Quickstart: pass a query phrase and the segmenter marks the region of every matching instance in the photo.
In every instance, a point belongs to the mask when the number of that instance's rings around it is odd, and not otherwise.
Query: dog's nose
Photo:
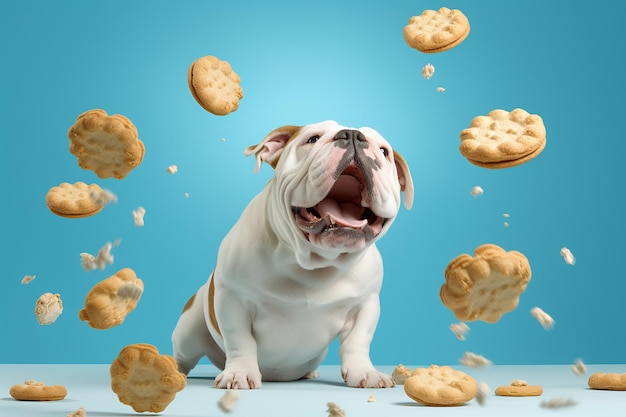
[[[340,141],[344,143],[349,142],[355,142],[353,143],[361,142],[365,142],[366,140],[365,136],[361,132],[357,130],[349,129],[345,129],[338,132],[333,139],[335,141]]]

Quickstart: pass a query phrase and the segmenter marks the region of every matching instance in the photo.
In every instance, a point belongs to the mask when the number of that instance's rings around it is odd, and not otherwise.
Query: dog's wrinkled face
[[[405,191],[405,205],[410,208],[412,201],[412,183],[408,168],[402,159],[379,133],[370,128],[355,129],[341,126],[331,120],[302,127],[289,126],[275,130],[260,144],[247,150],[247,154],[255,153],[257,157],[257,170],[261,160],[275,167],[274,181],[281,208],[281,215],[289,218],[292,233],[322,251],[355,252],[383,236],[398,212],[401,191]]]

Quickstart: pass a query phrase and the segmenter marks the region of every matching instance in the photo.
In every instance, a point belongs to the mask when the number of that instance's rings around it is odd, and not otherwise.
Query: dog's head
[[[398,212],[401,201],[401,192],[404,192],[404,204],[407,209],[411,208],[413,201],[413,185],[409,169],[405,161],[377,131],[367,127],[356,129],[341,126],[332,120],[304,126],[284,126],[273,131],[258,144],[247,148],[244,154],[256,156],[256,173],[264,160],[275,169],[273,192],[279,207],[273,207],[278,213],[270,213],[270,221],[274,222],[273,227],[283,231],[289,241],[301,248],[309,244],[309,251],[325,258],[331,258],[341,254],[358,252],[384,235]],[[284,226],[286,217],[290,223]]]

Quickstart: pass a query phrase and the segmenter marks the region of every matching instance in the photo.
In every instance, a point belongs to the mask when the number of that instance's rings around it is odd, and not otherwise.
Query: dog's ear
[[[257,173],[263,161],[269,164],[274,168],[278,162],[283,149],[291,138],[300,130],[301,126],[294,126],[288,125],[276,129],[267,135],[259,144],[250,146],[245,149],[244,154],[247,156],[254,154],[256,158],[256,162],[255,173]]]
[[[414,188],[412,179],[408,165],[402,156],[398,152],[394,150],[393,152],[394,156],[394,160],[396,165],[396,169],[398,174],[398,179],[401,186],[401,191],[404,192],[404,205],[407,210],[409,210],[412,208],[414,197]]]

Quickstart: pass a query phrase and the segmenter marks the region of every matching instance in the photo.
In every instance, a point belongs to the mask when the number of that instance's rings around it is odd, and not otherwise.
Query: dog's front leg
[[[371,388],[384,388],[396,386],[390,376],[377,371],[371,362],[369,355],[369,349],[379,317],[380,309],[378,294],[375,294],[360,306],[347,320],[346,324],[339,334],[340,344],[340,356],[342,365],[341,370],[343,379],[349,387]]]
[[[224,342],[226,360],[224,369],[215,379],[216,388],[237,389],[252,389],[261,387],[261,376],[257,360],[257,345],[252,333],[252,321],[250,313],[239,300],[231,294],[231,296],[222,297],[221,302],[216,303],[216,312],[218,317],[225,318],[219,321],[220,329]]]

